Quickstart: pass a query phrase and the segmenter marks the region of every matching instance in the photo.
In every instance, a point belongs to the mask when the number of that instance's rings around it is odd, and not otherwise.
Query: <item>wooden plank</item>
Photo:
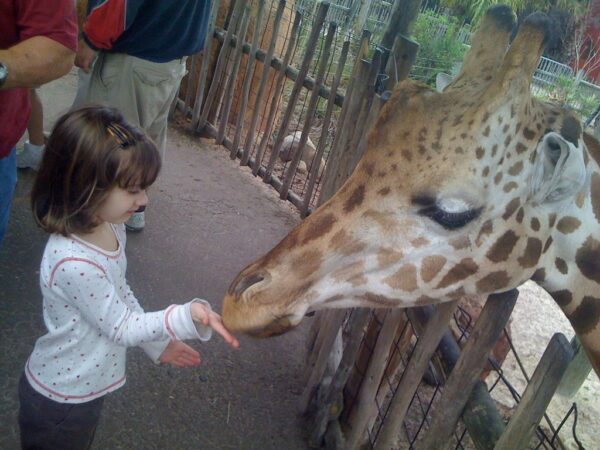
[[[274,55],[271,59],[271,67],[277,71],[283,70],[286,77],[295,82],[298,77],[299,70],[287,64],[282,60]],[[303,87],[309,90],[314,90],[315,80],[308,75],[304,78]],[[331,89],[324,85],[319,88],[319,95],[325,99],[329,99],[331,95]],[[226,31],[221,29],[215,29],[214,34],[215,38],[220,42],[224,42]],[[256,53],[256,60],[264,63],[266,56],[266,52],[259,48]],[[343,106],[344,99],[344,95],[338,92],[335,96],[335,104],[340,107]],[[247,55],[250,51],[251,47],[249,44],[245,43],[243,47],[243,52]],[[230,40],[230,46],[235,47],[236,43],[235,37]]]
[[[223,45],[217,59],[215,70],[213,74],[210,88],[197,125],[197,131],[202,130],[206,124],[213,109],[215,99],[223,94],[223,90],[219,90],[222,75],[228,62],[229,54],[231,47],[227,45]],[[245,4],[244,0],[235,0],[236,2],[234,6],[231,21],[225,38],[225,42],[229,42],[233,34],[237,24],[238,19]]]
[[[397,83],[406,79],[407,78],[414,63],[419,49],[419,44],[409,39],[402,35],[398,35],[394,43],[393,47],[387,62],[385,72],[388,76],[384,84],[385,85],[384,89],[392,91]]]
[[[341,404],[339,397],[346,382],[349,376],[358,352],[365,327],[371,314],[369,309],[361,308],[354,311],[349,321],[348,332],[348,338],[345,345],[342,359],[334,376],[330,385],[319,395],[313,428],[309,432],[309,445],[314,445],[321,442],[326,431],[330,420],[337,417],[341,411]],[[334,407],[334,403],[337,403],[337,408]]]
[[[304,79],[307,75],[310,65],[313,60],[317,45],[329,6],[328,2],[320,2],[318,8],[317,13],[313,22],[312,29],[307,42],[305,52],[298,75],[288,101],[288,105],[278,131],[277,135],[266,170],[263,180],[267,183],[272,174],[276,161],[291,119],[294,112],[295,106],[302,88]]]
[[[592,370],[592,366],[587,355],[576,335],[571,340],[571,346],[574,352],[574,357],[570,364],[568,369],[557,390],[560,395],[567,398],[573,397],[579,390]]]
[[[256,54],[259,44],[259,40],[262,36],[263,31],[263,25],[265,0],[258,0],[258,7],[256,12],[254,32],[252,41],[252,45],[246,61],[246,68],[243,80],[241,102],[238,110],[238,114],[233,143],[230,156],[233,160],[236,157],[239,146],[244,125],[244,120],[249,99],[253,78],[253,74],[256,58]]]
[[[304,152],[304,148],[307,142],[314,118],[317,105],[320,98],[318,94],[318,90],[324,81],[326,71],[329,61],[333,40],[336,33],[337,27],[336,23],[330,22],[323,46],[315,83],[315,90],[312,91],[307,109],[299,143],[295,152],[287,168],[287,171],[283,179],[283,185],[280,194],[280,198],[285,198],[294,178],[299,163],[302,158]],[[315,156],[309,169],[313,166],[320,166]]]
[[[569,342],[563,334],[557,333],[551,339],[533,375],[526,388],[514,414],[508,424],[505,431],[493,449],[499,450],[506,450],[528,448],[536,428],[549,404],[573,356],[573,350]]]
[[[443,334],[447,328],[448,322],[452,317],[457,305],[457,301],[452,301],[438,305],[417,343],[396,390],[384,423],[376,439],[375,450],[388,450],[396,445],[396,441],[401,430],[405,415],[431,358],[438,345]]]
[[[270,69],[270,62],[273,57],[278,36],[282,16],[286,5],[285,0],[280,0],[276,12],[274,22],[273,31],[271,35],[267,53],[260,79],[259,85],[255,99],[253,112],[248,132],[246,138],[242,155],[242,161],[247,161],[250,149],[254,142],[254,138],[257,127],[260,114],[260,108],[268,80]],[[237,154],[237,149],[234,150]]]
[[[375,345],[368,370],[365,374],[364,380],[357,398],[355,408],[357,412],[351,424],[350,422],[351,430],[346,441],[346,448],[351,449],[358,449],[362,444],[367,425],[374,415],[377,414],[377,405],[375,401],[375,397],[387,364],[390,353],[390,347],[392,347],[396,333],[399,327],[405,314],[404,309],[393,309],[388,312],[383,324]]]
[[[333,79],[331,89],[332,94],[328,100],[327,106],[323,121],[322,130],[316,153],[315,160],[320,161],[323,157],[329,134],[329,128],[335,104],[335,98],[343,72],[350,46],[350,40],[346,39],[343,43],[341,53],[337,63],[336,72]],[[304,196],[304,201],[300,213],[303,218],[308,215],[310,202],[319,173],[320,166],[314,163],[310,171],[307,185]]]
[[[515,289],[502,293],[490,295],[459,358],[446,383],[440,400],[434,411],[431,425],[419,448],[435,450],[445,448],[449,441],[462,412],[487,360],[487,356],[497,341],[509,318],[518,297],[518,291]]]
[[[213,38],[216,20],[221,0],[214,0],[212,3],[205,46],[205,47],[201,53],[202,57],[202,64],[200,70],[199,79],[197,85],[196,96],[192,116],[192,129],[197,130],[204,97],[204,93],[206,86],[206,82],[208,74],[208,70],[210,63],[212,48],[214,39]]]
[[[341,149],[346,146],[341,143],[344,138],[344,134],[346,118],[351,105],[351,100],[354,95],[354,89],[355,81],[360,71],[364,70],[363,58],[367,56],[369,49],[370,32],[365,30],[361,39],[358,53],[356,57],[348,87],[346,91],[342,108],[336,127],[336,134],[329,155],[319,197],[318,204],[320,205],[332,197],[334,193],[338,190],[346,179],[349,174],[340,174],[340,164],[344,157]]]
[[[321,331],[318,335],[318,342],[314,353],[315,358],[309,361],[307,365],[310,374],[300,400],[299,407],[302,412],[306,411],[315,393],[316,387],[321,383],[326,370],[328,361],[339,330],[343,323],[347,313],[347,310],[336,310],[327,315]]]
[[[238,44],[234,52],[233,63],[231,70],[228,75],[225,93],[225,100],[222,109],[216,142],[219,146],[223,142],[226,128],[228,123],[230,111],[233,99],[238,75],[242,57],[242,48],[246,35],[251,13],[251,7],[248,3],[244,8],[240,25],[236,32]]]
[[[300,26],[302,15],[297,10],[290,33],[287,50],[282,64],[278,72],[275,84],[274,94],[271,101],[268,118],[266,122],[267,126],[263,134],[262,139],[257,150],[255,160],[252,166],[252,173],[256,176],[261,166],[262,159],[273,128],[275,123],[275,116],[279,108],[280,98],[286,75],[286,67],[288,67],[295,49],[297,40],[299,35]],[[241,164],[246,165],[251,152],[249,150],[242,155]]]

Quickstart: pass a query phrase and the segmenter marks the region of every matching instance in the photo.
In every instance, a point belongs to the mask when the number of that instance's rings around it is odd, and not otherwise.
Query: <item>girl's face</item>
[[[145,206],[148,202],[148,198],[145,190],[136,187],[125,189],[116,186],[110,190],[109,194],[105,201],[101,204],[97,214],[98,218],[103,222],[118,224],[124,223],[132,214],[142,206]]]

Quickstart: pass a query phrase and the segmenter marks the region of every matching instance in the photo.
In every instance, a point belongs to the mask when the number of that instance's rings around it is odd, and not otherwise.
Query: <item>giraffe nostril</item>
[[[233,291],[236,301],[239,301],[242,293],[252,286],[263,281],[266,277],[265,272],[259,271],[244,276],[239,280],[235,286]]]

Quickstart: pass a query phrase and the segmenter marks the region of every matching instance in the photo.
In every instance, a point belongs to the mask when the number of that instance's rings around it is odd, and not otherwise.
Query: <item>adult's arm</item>
[[[8,77],[1,89],[36,87],[65,75],[73,65],[75,55],[74,51],[54,40],[44,36],[33,36],[7,49],[0,50],[0,61],[8,68]]]

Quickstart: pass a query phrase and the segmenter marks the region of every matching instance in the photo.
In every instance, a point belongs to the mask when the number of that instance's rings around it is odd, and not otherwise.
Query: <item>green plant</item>
[[[466,46],[457,39],[457,34],[460,28],[455,18],[435,14],[429,11],[424,11],[418,17],[414,29],[414,38],[420,46],[416,61],[410,76],[431,85],[435,85],[435,78],[438,72],[451,73],[454,65],[461,60],[466,50]]]
[[[585,94],[576,79],[568,76],[558,76],[556,82],[549,88],[536,95],[546,101],[575,110],[580,113],[582,117],[586,117],[590,115],[598,105],[598,99],[593,95]]]

